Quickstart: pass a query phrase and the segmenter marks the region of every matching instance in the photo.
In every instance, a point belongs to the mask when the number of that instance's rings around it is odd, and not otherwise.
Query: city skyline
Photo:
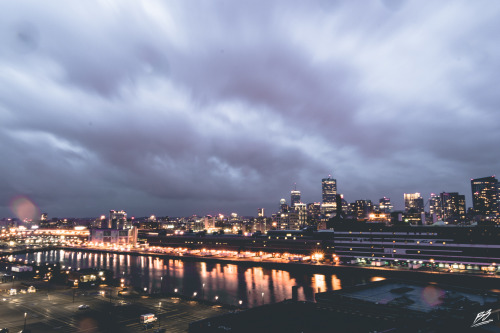
[[[183,215],[159,214],[150,212],[142,215],[138,214],[132,214],[131,216],[143,217],[156,216],[186,217],[189,216],[216,216],[222,214],[226,216],[236,214],[239,216],[269,216],[274,213],[281,210],[282,205],[292,208],[297,204],[309,205],[315,203],[327,206],[333,204],[334,200],[331,193],[337,192],[336,188],[337,180],[328,175],[328,177],[321,179],[321,200],[306,202],[301,199],[301,192],[295,183],[289,193],[290,197],[287,200],[286,196],[280,198],[279,208],[269,208],[260,207],[256,208],[256,214],[243,214],[229,210],[225,210],[193,213]],[[428,197],[424,197],[421,193],[417,192],[413,193],[403,193],[403,207],[393,207],[391,198],[383,196],[376,200],[361,198],[346,200],[342,193],[337,193],[349,204],[354,204],[358,201],[370,200],[374,205],[381,204],[381,210],[386,209],[385,204],[391,207],[389,210],[393,211],[408,212],[408,208],[413,207],[415,198],[420,200],[417,211],[420,211],[432,214],[435,210],[433,199],[440,196],[443,201],[443,195],[447,197],[452,196],[462,197],[464,210],[463,215],[468,208],[473,208],[473,199],[468,205],[465,199],[466,195],[456,192],[442,192],[438,195],[435,193],[430,193]],[[10,208],[13,214],[6,216],[0,216],[0,218],[16,217],[23,221],[25,218],[37,220],[40,215],[42,220],[47,219],[47,213],[42,211],[32,200],[25,196],[17,196],[11,201]],[[471,191],[475,193],[474,195],[478,196],[477,188],[476,181],[486,180],[497,183],[495,176],[489,176],[481,178],[471,179]],[[500,193],[500,186],[495,185],[494,189],[488,189],[496,193],[487,194],[493,196],[497,207],[500,203],[497,198]],[[93,218],[102,217],[102,212],[97,212],[93,215],[81,216],[72,215],[62,216],[59,217]],[[118,212],[111,208],[110,214],[122,213],[127,214],[124,210]],[[328,214],[335,211],[327,208],[322,214]],[[261,211],[269,212],[269,215],[263,214],[261,215]],[[484,213],[479,207],[478,213]],[[439,205],[444,205],[440,201]],[[492,201],[490,204],[495,205]]]
[[[20,197],[29,198],[41,211],[53,216],[91,217],[118,208],[136,216],[160,215],[181,216],[236,212],[253,217],[261,206],[269,213],[278,209],[280,198],[288,198],[295,182],[304,203],[321,202],[321,180],[331,174],[337,181],[337,190],[348,200],[390,198],[395,210],[404,210],[404,193],[421,193],[426,202],[431,193],[456,192],[465,195],[467,208],[473,206],[469,179],[492,176],[500,169],[500,156],[495,154],[500,138],[500,123],[497,69],[500,65],[496,36],[500,30],[500,4],[478,1],[429,4],[413,1],[380,0],[362,4],[318,0],[306,3],[272,2],[235,3],[220,1],[192,4],[181,2],[86,2],[82,4],[18,1],[0,5],[1,48],[0,55],[0,217],[14,217],[11,206]]]

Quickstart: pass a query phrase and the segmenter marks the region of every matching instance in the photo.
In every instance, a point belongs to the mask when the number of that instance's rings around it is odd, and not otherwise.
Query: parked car
[[[79,305],[78,308],[80,310],[86,310],[90,308],[90,306],[85,304],[81,304],[83,305]]]

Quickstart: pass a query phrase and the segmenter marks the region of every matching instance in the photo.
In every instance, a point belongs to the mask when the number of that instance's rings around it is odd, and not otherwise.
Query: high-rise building
[[[264,214],[264,208],[258,208],[258,217],[262,217],[266,216]]]
[[[323,203],[335,203],[336,201],[337,187],[336,179],[331,178],[331,176],[327,178],[322,179],[322,199]]]
[[[392,212],[393,206],[391,203],[390,198],[384,197],[380,199],[379,200],[379,208],[380,212],[384,213],[389,214]]]
[[[291,193],[291,206],[292,208],[297,204],[301,202],[301,192],[298,190],[292,190]]]
[[[465,195],[460,195],[456,192],[452,192],[448,193],[444,192],[440,194],[440,200],[442,204],[442,208],[443,220],[450,222],[456,223],[465,219],[466,208],[465,203]]]
[[[499,211],[499,201],[498,203],[499,195],[499,187],[498,180],[493,176],[489,177],[486,177],[474,179],[471,179],[471,184],[473,203],[473,209],[475,214],[478,215],[493,217],[498,217]]]
[[[423,199],[420,194],[421,193],[404,193],[405,211],[405,213],[411,213],[409,214],[419,213],[419,214],[424,212],[424,203]]]
[[[441,220],[443,217],[441,196],[438,195],[434,193],[431,193],[431,195],[429,199],[429,213],[432,218],[432,222],[436,222],[437,220]]]
[[[317,202],[313,203],[311,203],[307,204],[307,218],[308,224],[312,225],[316,225],[318,223],[321,211],[320,209],[321,207],[321,203]]]
[[[108,224],[108,228],[117,229],[123,229],[132,227],[131,224],[127,223],[127,213],[123,210],[118,211],[112,210],[110,210]]]
[[[321,213],[326,216],[334,216],[336,209],[336,204],[337,186],[336,179],[333,179],[329,174],[329,178],[322,178],[322,198]]]
[[[304,203],[298,202],[300,203],[296,203],[294,207],[295,210],[298,215],[298,220],[299,224],[301,227],[305,227],[307,224],[307,205]]]

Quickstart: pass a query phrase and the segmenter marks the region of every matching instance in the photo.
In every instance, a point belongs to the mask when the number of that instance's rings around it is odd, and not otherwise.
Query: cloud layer
[[[375,1],[359,4],[348,1],[276,2],[253,1],[246,3],[230,1],[122,1],[87,1],[80,3],[21,1],[0,4],[0,157],[0,216],[12,216],[8,203],[17,196],[27,196],[51,216],[97,216],[111,209],[125,209],[132,215],[181,215],[237,212],[254,216],[258,207],[266,207],[268,215],[277,209],[280,197],[287,198],[295,182],[306,203],[321,200],[321,178],[333,174],[347,200],[390,198],[401,209],[403,192],[420,192],[426,197],[432,192],[457,191],[470,197],[470,178],[493,175],[500,167],[500,97],[498,93],[500,65],[499,23],[500,5],[486,1],[455,1],[427,4],[417,1]]]

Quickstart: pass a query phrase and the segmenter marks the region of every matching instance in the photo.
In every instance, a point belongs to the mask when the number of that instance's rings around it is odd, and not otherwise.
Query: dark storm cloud
[[[295,182],[305,202],[320,201],[320,179],[332,173],[348,201],[389,196],[401,208],[402,193],[456,191],[469,195],[469,178],[494,174],[499,168],[498,146],[500,139],[498,76],[500,48],[497,44],[499,6],[485,2],[446,2],[432,5],[414,1],[405,2],[384,0],[360,4],[345,1],[287,2],[167,2],[101,1],[69,4],[23,1],[1,4],[0,17],[0,81],[0,173],[0,216],[9,216],[8,202],[17,195],[26,195],[51,215],[97,216],[111,208],[124,209],[135,215],[186,215],[235,211],[255,215],[256,208],[262,206],[273,212],[281,196],[287,198]]]

